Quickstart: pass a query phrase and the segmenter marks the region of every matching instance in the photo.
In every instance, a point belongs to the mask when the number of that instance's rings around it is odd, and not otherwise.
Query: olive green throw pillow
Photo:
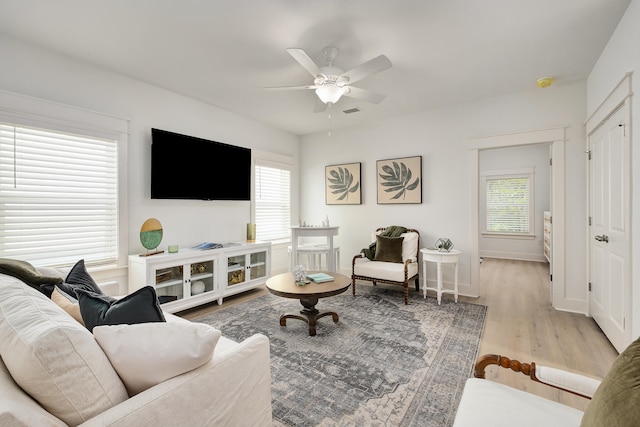
[[[404,238],[402,237],[394,237],[376,236],[376,249],[374,259],[374,261],[380,261],[389,262],[402,263],[402,245]]]
[[[591,401],[587,407],[581,423],[581,427],[609,426],[607,427],[637,426],[640,419],[640,337],[620,354],[596,391]]]
[[[4,258],[0,258],[0,273],[6,274],[18,278],[26,284],[50,296],[54,286],[62,282],[62,278],[60,277],[49,276],[41,274],[35,267],[28,262],[24,261]],[[49,285],[51,289],[48,293],[41,287],[44,285]]]

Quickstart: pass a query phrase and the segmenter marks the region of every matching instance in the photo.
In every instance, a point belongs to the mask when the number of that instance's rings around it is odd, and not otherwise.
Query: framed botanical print
[[[377,191],[377,200],[378,204],[422,204],[422,156],[414,156],[394,159],[380,160],[376,161]]]
[[[347,163],[349,164],[330,165],[325,167],[325,197],[327,205],[338,205],[361,204],[361,163]]]

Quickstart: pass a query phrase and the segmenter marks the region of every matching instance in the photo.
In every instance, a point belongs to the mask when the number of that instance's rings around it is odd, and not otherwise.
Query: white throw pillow
[[[219,330],[205,324],[188,322],[164,323],[154,322],[128,325],[110,325],[96,326],[93,330],[94,336],[125,385],[130,397],[168,379],[200,367],[212,359],[215,347],[221,335]]]
[[[72,318],[44,295],[15,278],[0,274],[0,355],[15,382],[49,412],[69,425],[77,425],[128,399],[125,387],[107,358],[88,330]]]
[[[418,243],[419,239],[419,233],[411,232],[401,234],[404,238],[402,246],[402,258],[403,262],[409,259],[413,262],[417,262]]]

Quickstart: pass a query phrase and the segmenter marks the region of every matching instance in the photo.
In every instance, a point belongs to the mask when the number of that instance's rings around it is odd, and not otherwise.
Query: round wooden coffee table
[[[338,313],[331,311],[320,311],[315,308],[319,298],[325,298],[339,294],[347,290],[351,283],[351,279],[344,275],[332,272],[323,272],[334,277],[333,281],[318,283],[311,282],[303,286],[296,285],[291,272],[277,275],[270,278],[266,281],[266,287],[273,294],[281,297],[299,299],[304,308],[298,312],[290,312],[283,314],[280,318],[280,326],[286,326],[286,318],[292,318],[302,320],[308,323],[310,336],[316,335],[316,329],[317,319],[331,315],[336,324],[339,319]]]

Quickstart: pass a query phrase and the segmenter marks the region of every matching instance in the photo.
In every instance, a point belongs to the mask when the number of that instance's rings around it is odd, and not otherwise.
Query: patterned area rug
[[[344,294],[320,300],[317,306],[319,310],[332,309],[341,317],[336,325],[329,316],[318,320],[317,336],[308,336],[308,324],[296,319],[287,319],[287,327],[279,326],[279,316],[288,311],[302,309],[298,300],[282,298],[269,294],[221,310],[196,320],[219,328],[226,337],[240,341],[255,333],[261,333],[269,336],[271,347],[272,399],[274,426],[451,426],[465,381],[471,375],[485,321],[486,307],[462,302],[456,304],[446,298],[439,307],[434,298],[424,299],[416,293],[411,294],[409,305],[404,305],[401,291],[364,285],[358,287],[356,298],[352,296],[350,287]]]

